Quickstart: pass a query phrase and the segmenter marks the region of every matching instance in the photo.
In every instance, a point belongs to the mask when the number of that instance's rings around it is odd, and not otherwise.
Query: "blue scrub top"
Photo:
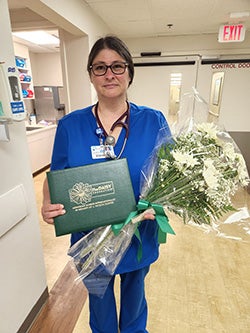
[[[105,159],[93,159],[91,153],[91,146],[99,146],[99,136],[96,133],[97,123],[92,111],[93,105],[89,107],[69,113],[59,121],[56,133],[51,164],[51,170],[63,169],[101,162],[105,161]],[[161,112],[148,107],[141,106],[131,103],[130,105],[129,136],[124,150],[121,157],[127,159],[136,200],[139,200],[140,188],[141,171],[145,163],[149,157],[157,142],[158,138],[159,132],[166,137],[170,137],[170,130],[165,118]],[[142,222],[139,228],[142,242],[142,258],[139,263],[137,259],[137,253],[139,244],[138,239],[134,236],[130,246],[117,268],[116,273],[122,273],[136,270],[149,265],[157,259],[159,254],[157,236],[158,228],[156,222],[147,220]],[[126,134],[125,128],[123,128],[114,149],[116,155],[118,156],[122,148]],[[71,235],[71,245],[85,235],[82,231]]]

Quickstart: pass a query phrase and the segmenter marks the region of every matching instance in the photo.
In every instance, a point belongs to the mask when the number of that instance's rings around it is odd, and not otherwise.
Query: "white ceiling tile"
[[[250,31],[250,16],[239,20],[230,19],[230,13],[237,12],[250,11],[250,0],[81,0],[89,5],[89,6],[109,27],[112,32],[118,34],[121,38],[154,36],[170,34],[173,35],[184,35],[218,33],[220,25],[228,23],[238,23],[239,21],[244,23],[247,31]],[[8,0],[9,6],[12,10],[18,11],[21,5],[21,1],[15,0]],[[27,15],[26,18],[19,16],[20,20],[33,22],[32,18]],[[167,28],[167,24],[173,24],[172,30]],[[34,21],[40,20],[35,16]],[[18,22],[21,26],[26,23]]]

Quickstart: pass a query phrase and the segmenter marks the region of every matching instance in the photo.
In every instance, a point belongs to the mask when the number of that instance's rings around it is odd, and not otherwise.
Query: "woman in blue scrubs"
[[[170,136],[170,131],[166,120],[161,112],[145,106],[139,106],[127,100],[127,90],[133,81],[134,69],[132,58],[127,46],[118,38],[114,36],[107,36],[97,40],[89,55],[87,68],[90,79],[97,93],[98,102],[94,105],[70,113],[59,121],[55,139],[51,166],[52,170],[68,168],[94,163],[102,162],[111,158],[126,158],[128,162],[132,183],[136,199],[139,200],[141,171],[155,145],[160,130],[164,129],[164,135]],[[157,260],[159,253],[159,246],[157,238],[158,227],[153,215],[145,214],[144,219],[139,228],[142,244],[143,255],[141,260],[137,261],[138,239],[134,236],[130,246],[115,272],[120,275],[120,314],[117,313],[114,291],[114,283],[115,275],[111,280],[103,298],[89,293],[90,325],[93,333],[123,333],[141,333],[146,332],[147,316],[147,304],[145,295],[144,282],[146,276],[152,263]],[[44,198],[42,212],[44,220],[48,223],[53,223],[53,218],[58,215],[64,214],[65,210],[61,204],[51,204],[46,180],[44,186]],[[79,240],[85,233],[72,233],[71,244]]]

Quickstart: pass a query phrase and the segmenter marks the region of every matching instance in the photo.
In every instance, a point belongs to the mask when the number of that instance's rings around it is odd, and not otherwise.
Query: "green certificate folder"
[[[66,213],[55,218],[54,221],[56,236],[67,234],[74,232],[90,230],[102,226],[124,222],[131,211],[136,210],[136,203],[132,186],[126,158],[125,159],[115,160],[66,169],[47,172],[47,176],[51,200],[52,203],[60,203],[64,205]]]

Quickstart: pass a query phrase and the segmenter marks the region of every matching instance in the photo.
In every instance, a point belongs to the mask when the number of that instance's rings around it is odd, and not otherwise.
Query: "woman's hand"
[[[148,220],[155,220],[155,215],[153,213],[147,212],[143,215],[143,219]]]
[[[43,186],[43,204],[41,209],[41,213],[44,221],[50,224],[53,224],[54,222],[54,217],[65,214],[66,212],[63,205],[58,203],[59,204],[51,204],[49,191],[47,179],[45,179]]]
[[[133,218],[131,219],[132,223],[136,223],[146,220],[155,220],[154,210],[151,208],[149,209],[148,209],[144,212],[140,214]]]
[[[62,204],[58,204],[44,203],[41,209],[41,213],[44,221],[50,224],[53,224],[54,222],[54,217],[65,214],[66,212],[63,205]]]

